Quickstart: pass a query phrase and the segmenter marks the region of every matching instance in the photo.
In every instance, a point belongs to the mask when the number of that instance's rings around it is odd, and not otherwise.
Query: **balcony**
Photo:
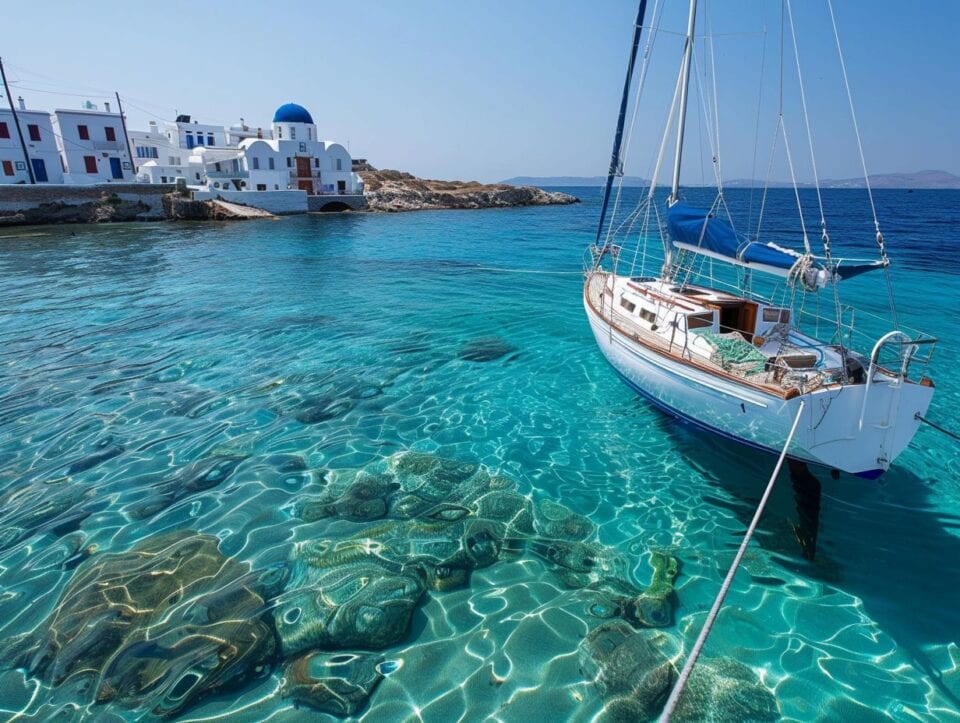
[[[321,174],[319,170],[311,170],[308,174],[302,174],[296,170],[290,170],[289,177],[294,180],[308,180],[315,179],[319,180],[321,178]]]

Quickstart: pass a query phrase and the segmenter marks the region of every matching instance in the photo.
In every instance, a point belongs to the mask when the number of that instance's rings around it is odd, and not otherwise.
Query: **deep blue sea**
[[[499,210],[304,216],[257,222],[130,224],[0,229],[0,717],[24,720],[300,720],[337,713],[372,720],[588,720],[639,709],[616,707],[650,676],[650,658],[590,654],[591,630],[628,621],[636,637],[679,665],[698,632],[772,469],[774,459],[683,427],[621,385],[595,346],[580,301],[583,250],[593,239],[600,189],[582,188],[580,205]],[[773,713],[789,720],[960,720],[960,446],[926,426],[886,475],[874,482],[819,473],[823,486],[816,559],[804,560],[794,530],[799,515],[784,471],[701,659],[711,672],[689,719],[736,719],[736,699],[775,700]],[[901,322],[941,338],[928,372],[938,388],[928,417],[960,429],[960,191],[877,191]],[[835,253],[875,254],[873,231],[863,191],[824,191]],[[646,628],[623,602],[659,589],[656,570],[670,556],[677,561],[673,614]],[[843,302],[881,313],[887,299],[882,280],[863,276],[843,286]],[[792,190],[775,190],[766,211],[774,219],[792,203]],[[730,190],[731,206],[749,206],[749,191]]]

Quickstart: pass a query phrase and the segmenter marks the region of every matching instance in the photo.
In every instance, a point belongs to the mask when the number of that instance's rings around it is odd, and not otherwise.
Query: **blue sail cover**
[[[784,277],[804,254],[767,242],[752,242],[741,239],[729,222],[683,203],[676,203],[668,211],[668,226],[674,244],[681,244],[689,249],[729,259],[733,263],[744,265],[762,265],[775,274],[779,269]],[[836,261],[833,268],[834,273],[841,279],[846,279],[882,266],[882,261],[866,262]],[[817,258],[815,265],[825,269],[825,261]]]

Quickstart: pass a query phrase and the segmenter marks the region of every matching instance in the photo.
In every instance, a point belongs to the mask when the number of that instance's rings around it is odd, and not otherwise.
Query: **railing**
[[[222,171],[208,170],[206,173],[207,177],[211,179],[222,179],[249,178],[249,172],[244,170],[232,171],[233,170]]]
[[[299,170],[291,170],[288,176],[292,179],[320,179],[321,175],[320,171],[311,171],[303,175]]]

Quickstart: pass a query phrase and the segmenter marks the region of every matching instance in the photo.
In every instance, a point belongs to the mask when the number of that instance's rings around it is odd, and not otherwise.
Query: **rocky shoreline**
[[[443,181],[418,178],[408,173],[392,170],[360,171],[365,185],[365,196],[369,210],[375,212],[399,212],[423,210],[499,208],[541,205],[565,205],[579,203],[579,199],[567,193],[546,191],[532,186],[513,186],[506,184],[483,184],[473,181]]]
[[[112,184],[107,188],[100,186],[0,186],[0,227],[31,225],[178,220],[243,220],[261,218],[274,218],[273,214],[256,207],[256,193],[250,193],[249,205],[244,205],[234,196],[232,202],[216,199],[197,199],[171,185],[131,184]],[[367,210],[374,212],[393,212],[427,210],[500,208],[525,206],[578,204],[579,199],[566,193],[552,192],[531,186],[422,179],[401,171],[368,169],[360,172],[364,180]]]

